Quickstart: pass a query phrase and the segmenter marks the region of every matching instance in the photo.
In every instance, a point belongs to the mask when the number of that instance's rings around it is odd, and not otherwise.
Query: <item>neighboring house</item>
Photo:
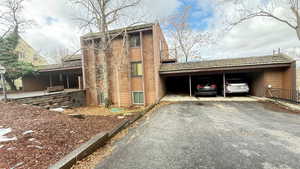
[[[48,64],[46,60],[46,59],[39,55],[39,52],[34,49],[20,36],[19,37],[18,43],[15,50],[19,58],[19,61],[23,61],[28,63],[32,63],[35,66],[46,65]],[[16,81],[15,79],[15,84],[17,88],[19,88],[23,87],[22,85],[22,81],[21,79],[17,79]]]
[[[82,88],[83,83],[82,76],[82,72],[81,55],[70,55],[64,57],[62,63],[60,64],[43,65],[38,67],[38,75],[32,76],[34,75],[29,75],[25,77],[22,79],[23,87],[23,91],[40,91],[44,90],[48,87],[57,86],[64,86],[65,89],[77,89]]]
[[[39,52],[34,49],[21,37],[19,37],[18,43],[16,48],[15,51],[18,55],[19,56],[19,60],[22,61],[26,62],[31,63],[35,66],[46,65],[48,64],[46,60],[46,59],[41,56],[40,56]]]

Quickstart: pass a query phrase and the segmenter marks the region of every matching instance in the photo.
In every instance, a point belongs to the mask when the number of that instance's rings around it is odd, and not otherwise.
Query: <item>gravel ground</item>
[[[300,169],[300,115],[271,103],[247,102],[188,102],[186,103],[178,103],[165,106],[157,110],[152,117],[140,124],[138,128],[129,131],[128,135],[115,144],[111,155],[98,165],[96,169],[152,169],[156,168],[167,169],[254,169]]]
[[[49,165],[54,163],[96,134],[100,132],[109,130],[125,119],[118,119],[117,116],[87,116],[83,119],[72,118],[67,115],[51,111],[46,110],[36,107],[24,105],[20,105],[13,103],[4,103],[0,102],[0,129],[11,129],[10,133],[5,134],[4,138],[12,138],[16,136],[17,140],[4,142],[0,142],[0,169],[8,169],[13,168],[22,169],[26,169],[30,168],[35,169],[39,169],[48,168]]]

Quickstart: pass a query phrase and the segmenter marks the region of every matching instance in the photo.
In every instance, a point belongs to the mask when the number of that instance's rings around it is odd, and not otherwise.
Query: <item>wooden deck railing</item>
[[[266,97],[270,98],[277,99],[285,100],[293,102],[300,103],[300,91],[298,90],[287,89],[277,88],[271,88],[269,89],[270,88],[266,89]]]

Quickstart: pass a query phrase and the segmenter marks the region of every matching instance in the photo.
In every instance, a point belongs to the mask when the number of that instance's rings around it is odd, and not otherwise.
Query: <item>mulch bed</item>
[[[4,103],[0,102],[0,128],[11,128],[12,132],[6,135],[8,137],[17,137],[18,140],[6,142],[0,142],[0,169],[9,169],[13,167],[19,169],[29,169],[27,168],[40,169],[47,168],[52,164],[60,160],[60,159],[96,134],[103,131],[108,131],[130,116],[120,119],[116,116],[87,116],[83,119],[78,119],[61,113],[55,112],[32,106],[16,104],[17,103]]]

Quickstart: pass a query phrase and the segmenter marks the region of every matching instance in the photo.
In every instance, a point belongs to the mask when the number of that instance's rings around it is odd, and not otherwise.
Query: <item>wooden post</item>
[[[67,79],[67,88],[69,89],[70,88],[69,77],[69,73],[68,72],[66,73]]]
[[[226,76],[224,72],[223,75],[223,96],[226,97]]]
[[[192,86],[191,81],[192,83],[191,75],[189,75],[189,88],[190,96],[192,96]]]
[[[80,76],[78,76],[78,87],[79,89],[83,89],[82,82],[82,77]]]
[[[3,92],[4,98],[4,102],[7,102],[7,96],[6,89],[5,80],[4,73],[1,73],[1,77]]]
[[[50,87],[54,86],[53,85],[52,78],[52,73],[50,71],[49,75]]]

